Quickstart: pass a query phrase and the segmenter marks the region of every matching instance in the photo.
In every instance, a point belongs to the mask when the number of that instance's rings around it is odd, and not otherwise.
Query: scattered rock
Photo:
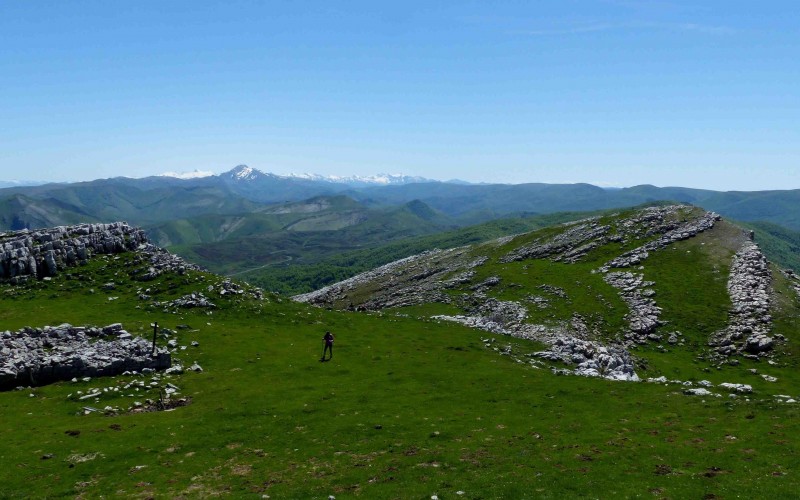
[[[535,353],[537,357],[554,361],[559,361],[576,365],[575,374],[584,376],[601,377],[613,380],[638,381],[639,377],[634,370],[634,364],[630,355],[624,348],[617,346],[604,346],[598,343],[574,338],[558,338],[553,344],[549,350]]]
[[[216,308],[215,304],[211,302],[208,298],[204,296],[202,292],[198,292],[185,295],[175,300],[164,302],[155,302],[154,304],[158,306],[168,307],[189,308]]]
[[[718,386],[732,391],[745,394],[748,394],[753,392],[752,386],[746,384],[726,383],[722,383]]]

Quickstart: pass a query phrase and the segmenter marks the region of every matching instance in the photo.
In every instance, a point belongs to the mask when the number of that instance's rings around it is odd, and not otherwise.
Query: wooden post
[[[156,338],[158,326],[158,322],[155,322],[150,325],[153,326],[153,339],[152,352],[152,356],[155,357],[156,355]]]

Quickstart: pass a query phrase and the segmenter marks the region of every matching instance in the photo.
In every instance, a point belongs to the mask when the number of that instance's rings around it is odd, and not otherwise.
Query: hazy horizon
[[[187,180],[193,178],[215,176],[228,172],[236,167],[232,167],[215,172],[209,171],[199,171],[177,172],[173,171],[157,174],[134,177],[122,175],[117,176],[56,181],[52,180],[10,179],[0,179],[0,189],[8,187],[21,187],[41,185],[51,183],[70,184],[118,178],[142,179],[148,177],[169,177]],[[554,185],[559,184],[565,185],[574,184],[587,184],[606,189],[623,189],[646,185],[650,185],[659,188],[687,188],[725,192],[726,191],[739,191],[743,192],[758,191],[777,191],[792,190],[797,188],[769,189],[760,190],[754,189],[741,189],[721,190],[704,187],[677,185],[659,185],[648,183],[625,185],[605,185],[601,183],[577,181],[571,182],[545,183]],[[293,172],[282,174],[252,167],[264,173],[269,173],[285,177],[300,177],[304,175],[319,175],[325,177],[349,178],[356,177],[366,178],[374,176],[393,175],[398,176],[407,174],[400,172],[391,173],[387,172],[381,172],[370,175],[343,175],[333,174],[326,176],[313,172]],[[472,182],[461,179],[440,179],[421,176],[413,176],[423,178],[429,181],[445,182],[466,182],[477,185],[482,184],[534,184],[538,181],[518,182],[498,182],[484,181]]]

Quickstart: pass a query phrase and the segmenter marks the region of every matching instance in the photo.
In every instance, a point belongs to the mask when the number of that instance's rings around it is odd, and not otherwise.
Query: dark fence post
[[[156,338],[158,326],[158,322],[154,322],[152,325],[154,330],[153,331],[153,339],[152,352],[152,356],[156,356]]]

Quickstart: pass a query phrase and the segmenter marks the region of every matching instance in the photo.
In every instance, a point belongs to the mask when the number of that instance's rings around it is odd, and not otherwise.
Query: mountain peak
[[[232,169],[229,173],[232,177],[238,180],[251,180],[257,177],[261,172],[248,166],[244,164],[241,164]]]

